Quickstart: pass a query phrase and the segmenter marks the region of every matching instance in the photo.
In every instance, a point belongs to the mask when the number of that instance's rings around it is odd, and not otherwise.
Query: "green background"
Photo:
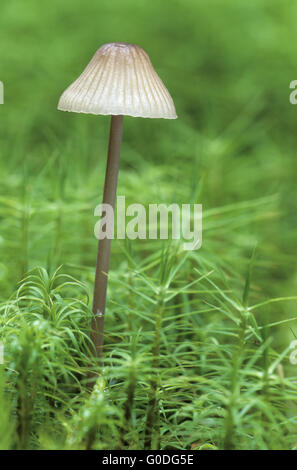
[[[86,284],[91,295],[97,245],[93,232],[95,221],[94,208],[101,200],[105,168],[109,125],[109,117],[81,115],[57,111],[57,103],[62,92],[82,71],[96,50],[104,43],[122,41],[138,44],[147,51],[155,68],[173,97],[178,116],[176,121],[125,117],[118,195],[126,195],[127,203],[203,203],[203,244],[200,250],[191,254],[191,261],[182,275],[184,281],[191,282],[195,278],[194,267],[204,272],[212,270],[215,281],[237,298],[241,298],[253,249],[257,246],[250,295],[251,302],[255,304],[271,299],[296,296],[297,174],[296,147],[296,129],[297,107],[289,103],[289,83],[296,78],[297,4],[288,0],[260,0],[248,2],[237,0],[189,0],[135,1],[53,0],[49,2],[6,0],[0,3],[0,77],[5,89],[5,102],[0,108],[0,299],[6,303],[28,270],[40,265],[51,272],[58,267]],[[111,273],[116,279],[128,270],[127,248],[136,266],[144,266],[147,260],[156,260],[167,244],[162,241],[137,241],[130,243],[114,240],[112,247]],[[268,304],[257,312],[256,319],[259,325],[296,317],[296,300]],[[279,325],[270,329],[274,351],[279,353],[288,347],[297,329],[296,321]],[[109,294],[110,314],[107,320],[107,331],[117,319],[111,304],[120,298],[125,305],[125,290],[111,281]],[[286,358],[283,363],[286,375],[294,378],[297,369]],[[146,274],[158,284],[155,267],[146,269]],[[194,300],[203,301],[203,294],[194,293]],[[200,328],[209,322],[204,317]],[[187,298],[188,311],[193,304]]]
[[[216,207],[274,196],[272,205],[263,204],[260,225],[253,221],[240,227],[243,217],[253,219],[255,208],[249,208],[235,220],[224,223],[221,231],[209,229],[205,219],[202,254],[211,250],[211,254],[234,266],[239,276],[245,274],[241,258],[249,257],[251,248],[257,241],[260,254],[256,277],[264,295],[293,295],[296,284],[296,177],[295,138],[296,108],[289,103],[289,83],[296,78],[295,51],[295,32],[296,7],[292,1],[262,1],[248,3],[235,1],[125,1],[50,2],[46,6],[31,0],[25,2],[12,0],[1,4],[0,35],[1,79],[5,87],[5,104],[1,106],[1,144],[0,151],[1,179],[1,294],[6,297],[26,270],[37,265],[47,266],[49,258],[54,265],[80,263],[90,268],[94,266],[96,242],[93,236],[94,206],[101,201],[109,123],[108,118],[63,113],[56,110],[59,95],[79,75],[98,47],[107,42],[124,41],[139,44],[148,52],[157,71],[173,96],[179,118],[174,121],[125,118],[124,138],[118,194],[126,196],[128,202],[202,203],[205,211]],[[138,248],[145,250],[145,241]]]

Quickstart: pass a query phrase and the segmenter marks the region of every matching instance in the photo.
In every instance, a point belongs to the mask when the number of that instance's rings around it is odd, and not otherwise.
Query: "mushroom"
[[[173,101],[168,91],[154,69],[146,52],[137,45],[125,43],[108,43],[99,48],[81,75],[68,87],[59,100],[58,109],[64,111],[95,114],[111,115],[110,133],[103,199],[103,203],[111,206],[114,210],[119,167],[123,122],[123,114],[134,117],[176,119],[177,117]],[[99,359],[102,354],[105,310],[110,254],[111,239],[107,237],[99,240],[94,288],[92,329],[91,337],[95,346],[94,352]]]

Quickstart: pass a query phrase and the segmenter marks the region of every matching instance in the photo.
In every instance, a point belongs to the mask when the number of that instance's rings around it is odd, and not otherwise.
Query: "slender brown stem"
[[[104,327],[104,320],[109,267],[111,238],[105,238],[99,241],[96,268],[93,305],[93,316],[91,328],[91,337],[94,343],[96,356],[99,360],[102,354]],[[123,118],[122,114],[115,116],[111,116],[111,120],[107,163],[105,179],[103,199],[103,204],[109,204],[114,210],[120,158],[121,142],[122,138]]]

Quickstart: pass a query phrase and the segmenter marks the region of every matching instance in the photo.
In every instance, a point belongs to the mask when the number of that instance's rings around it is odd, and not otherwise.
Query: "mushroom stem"
[[[98,246],[94,291],[93,306],[92,310],[94,315],[92,319],[91,330],[91,338],[95,346],[94,353],[99,360],[102,354],[104,327],[104,322],[108,276],[110,256],[111,239],[105,238],[99,241]],[[103,204],[109,204],[114,210],[119,166],[123,124],[123,115],[112,115],[111,120],[107,164],[105,178],[103,200]]]

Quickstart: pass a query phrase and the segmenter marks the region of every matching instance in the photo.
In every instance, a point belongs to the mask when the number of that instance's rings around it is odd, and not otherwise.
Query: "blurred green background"
[[[106,158],[109,118],[102,116],[89,116],[57,112],[57,102],[62,92],[81,72],[96,50],[104,43],[118,41],[135,42],[147,51],[157,71],[173,96],[179,118],[175,121],[124,118],[124,136],[118,194],[126,196],[128,202],[203,203],[204,217],[203,248],[192,256],[225,275],[234,292],[241,292],[253,246],[258,244],[252,295],[259,301],[272,297],[295,296],[297,283],[296,262],[296,185],[297,173],[296,150],[296,126],[297,108],[289,103],[289,83],[296,78],[297,4],[289,0],[259,0],[252,2],[233,0],[172,0],[154,1],[68,0],[43,3],[33,0],[3,0],[1,4],[0,27],[0,79],[5,85],[5,104],[0,106],[0,268],[1,300],[8,299],[27,270],[38,265],[52,270],[59,265],[92,286],[97,242],[93,235],[94,208],[101,200]],[[274,304],[262,314],[277,321],[296,315],[295,301]],[[135,260],[142,260],[161,247],[161,241],[134,241],[133,250]],[[275,330],[275,345],[286,345],[294,337],[288,325]],[[122,242],[114,241],[111,269],[115,270],[125,262],[122,252]]]

